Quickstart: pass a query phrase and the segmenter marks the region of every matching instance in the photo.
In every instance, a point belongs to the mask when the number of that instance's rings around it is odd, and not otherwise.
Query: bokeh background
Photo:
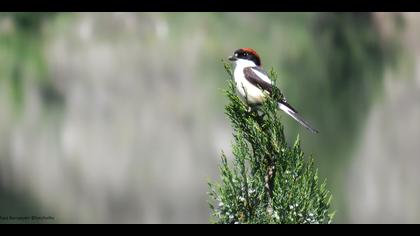
[[[288,140],[293,141],[299,132],[304,151],[314,156],[322,178],[328,178],[328,188],[332,191],[336,223],[420,223],[420,60],[420,13],[0,13],[0,216],[53,216],[55,220],[40,223],[208,223],[210,214],[207,202],[208,180],[217,180],[221,149],[230,154],[232,138],[230,124],[224,113],[225,98],[222,92],[228,78],[221,61],[239,47],[252,47],[260,53],[265,68],[273,68],[281,75],[278,83],[288,99],[321,133],[314,135],[301,128],[291,119],[283,116]]]

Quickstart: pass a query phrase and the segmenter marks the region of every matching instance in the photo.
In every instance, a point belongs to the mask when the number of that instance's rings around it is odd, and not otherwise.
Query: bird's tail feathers
[[[309,130],[313,133],[318,133],[319,131],[312,127],[311,126],[309,123],[304,120],[296,110],[287,103],[285,102],[279,102],[278,105],[279,109],[280,109],[290,116],[303,126]]]

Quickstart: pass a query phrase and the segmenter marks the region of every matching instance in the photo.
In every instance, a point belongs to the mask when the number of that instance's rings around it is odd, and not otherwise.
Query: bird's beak
[[[236,61],[237,59],[238,58],[234,56],[230,56],[229,58],[228,56],[228,60],[232,61]]]

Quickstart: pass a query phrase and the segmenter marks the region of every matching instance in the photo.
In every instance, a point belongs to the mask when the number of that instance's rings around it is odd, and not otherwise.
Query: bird
[[[235,66],[233,75],[237,90],[241,98],[246,101],[247,104],[251,106],[257,106],[262,104],[273,91],[273,89],[278,89],[273,83],[273,82],[269,77],[267,73],[263,68],[259,54],[253,48],[241,48],[234,51],[232,56],[228,57],[228,60],[232,61]],[[319,131],[311,126],[307,121],[305,121],[295,108],[290,105],[282,93],[281,97],[278,101],[278,108],[291,117],[304,127],[313,133],[319,133]]]

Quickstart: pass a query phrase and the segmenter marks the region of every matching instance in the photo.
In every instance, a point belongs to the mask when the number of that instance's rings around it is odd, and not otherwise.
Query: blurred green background
[[[328,186],[333,194],[333,206],[336,211],[335,223],[420,223],[420,173],[417,169],[420,164],[420,34],[420,14],[416,13],[0,13],[0,216],[53,216],[55,220],[29,222],[37,223],[207,223],[209,218],[207,199],[207,179],[217,180],[220,150],[230,153],[231,129],[224,112],[225,99],[222,92],[228,78],[221,63],[237,48],[252,47],[261,55],[264,68],[273,68],[280,74],[278,85],[301,114],[321,131],[315,136],[301,128],[290,118],[283,116],[287,137],[291,142],[300,133],[304,152],[314,155],[321,177],[328,179]]]

